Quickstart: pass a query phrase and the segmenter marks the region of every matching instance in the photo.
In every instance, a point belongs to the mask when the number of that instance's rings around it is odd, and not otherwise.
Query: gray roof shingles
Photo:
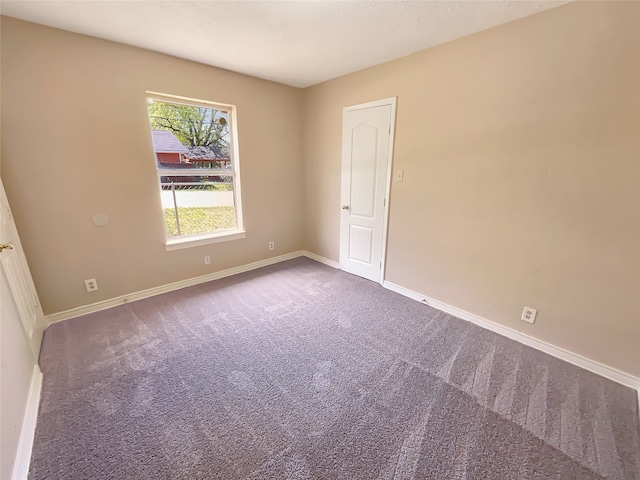
[[[152,134],[154,149],[155,153],[180,153],[184,154],[189,151],[171,132],[162,130],[152,130]]]
[[[184,156],[189,160],[194,161],[228,161],[230,157],[230,153],[229,148],[225,147],[203,146],[193,146],[188,148],[188,152]]]
[[[228,161],[230,158],[230,151],[228,147],[200,146],[192,146],[186,147],[178,140],[172,132],[163,130],[152,130],[152,135],[155,153],[183,153],[185,158],[191,161]]]

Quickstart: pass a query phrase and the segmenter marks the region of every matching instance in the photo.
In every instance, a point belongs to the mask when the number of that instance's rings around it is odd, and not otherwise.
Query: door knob
[[[5,249],[12,250],[14,247],[12,243],[11,242],[4,244],[0,244],[0,252],[4,250]]]
[[[342,208],[343,210],[347,210],[349,209],[349,205],[343,205]]]

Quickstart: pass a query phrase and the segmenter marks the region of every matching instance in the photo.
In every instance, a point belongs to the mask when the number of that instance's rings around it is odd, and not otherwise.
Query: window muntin
[[[235,154],[236,138],[233,124],[235,115],[234,106],[154,95],[147,100],[162,205],[167,235],[167,245],[183,241],[200,240],[207,237],[218,238],[226,235],[238,238],[237,233],[242,231],[242,218],[240,204],[238,164]]]

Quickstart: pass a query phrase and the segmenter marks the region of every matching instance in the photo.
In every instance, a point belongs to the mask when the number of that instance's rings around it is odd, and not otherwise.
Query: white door
[[[38,359],[44,324],[44,317],[41,309],[8,203],[4,188],[0,179],[0,376],[0,402],[2,406],[0,417],[0,479],[22,479],[27,477],[40,395],[42,376],[38,366]]]
[[[3,297],[0,301],[6,301],[14,304],[18,322],[22,325],[23,331],[37,361],[45,322],[44,317],[22,247],[3,185],[0,180],[0,281],[8,284],[2,286],[4,291],[10,293],[11,299]]]
[[[342,172],[340,246],[340,269],[380,283],[382,279],[386,234],[386,213],[391,161],[393,122],[395,114],[395,98],[345,108],[343,114]]]

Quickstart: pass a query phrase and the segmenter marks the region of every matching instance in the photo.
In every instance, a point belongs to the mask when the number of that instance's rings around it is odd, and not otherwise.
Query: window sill
[[[170,251],[194,247],[240,239],[245,238],[245,230],[228,230],[223,232],[211,234],[201,235],[190,237],[170,239],[166,241],[165,246],[166,251]]]

